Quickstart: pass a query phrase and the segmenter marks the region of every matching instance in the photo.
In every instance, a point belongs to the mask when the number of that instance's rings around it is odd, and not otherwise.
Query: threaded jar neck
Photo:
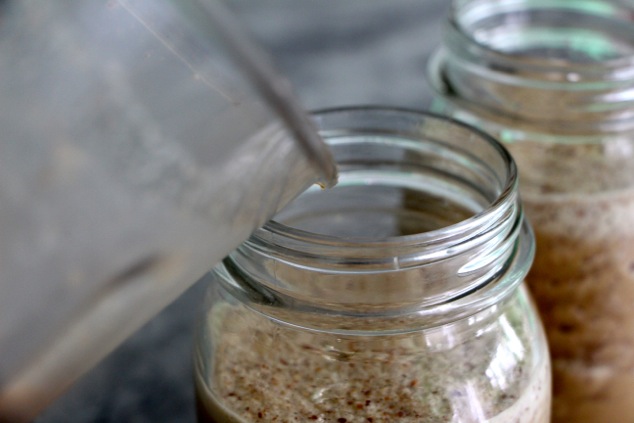
[[[516,168],[506,150],[485,134],[446,118],[404,110],[359,108],[324,111],[315,116],[321,134],[329,144],[338,163],[339,184],[330,190],[309,189],[227,258],[219,271],[233,292],[247,301],[266,306],[269,314],[291,310],[352,317],[416,315],[416,325],[437,323],[470,315],[501,300],[517,287],[528,269],[532,258],[532,235],[524,220],[518,199]]]
[[[472,104],[489,113],[496,120],[533,125],[554,133],[580,133],[621,131],[634,128],[634,5],[619,1],[589,0],[576,1],[560,0],[455,0],[446,27],[443,46],[430,62],[431,81],[437,90],[468,108]]]

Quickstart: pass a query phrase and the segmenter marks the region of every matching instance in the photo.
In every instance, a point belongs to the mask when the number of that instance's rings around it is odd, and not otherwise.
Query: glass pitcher
[[[253,45],[229,12],[214,0],[10,1],[0,2],[0,96],[2,100],[0,152],[0,420],[27,420],[91,365],[194,282],[294,196],[318,180],[331,184],[335,171],[326,148],[293,98],[287,82],[278,76],[266,56]]]

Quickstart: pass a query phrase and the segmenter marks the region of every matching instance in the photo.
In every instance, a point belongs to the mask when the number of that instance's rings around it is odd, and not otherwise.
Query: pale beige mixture
[[[579,423],[628,422],[634,421],[634,403],[631,398],[634,391],[634,190],[610,195],[591,195],[554,199],[526,196],[524,200],[527,212],[536,232],[537,256],[527,281],[538,304],[550,344],[554,374],[553,421],[558,423],[571,422]]]
[[[413,334],[371,338],[354,338],[335,340],[332,336],[293,330],[256,317],[243,308],[226,308],[213,312],[211,325],[219,330],[214,375],[198,375],[199,421],[239,423],[254,422],[428,422],[548,423],[550,411],[550,367],[547,360],[535,364],[512,326],[519,323],[506,320],[500,324],[492,324],[477,337],[474,332],[462,343],[444,347],[429,345],[429,340]],[[205,386],[211,379],[216,389],[214,398]],[[501,390],[495,384],[508,385]]]
[[[634,403],[631,399],[634,388],[634,139],[623,136],[592,145],[557,144],[525,142],[507,145],[519,166],[522,197],[527,216],[536,234],[536,258],[527,279],[545,325],[551,351],[553,370],[553,423],[634,422]]]

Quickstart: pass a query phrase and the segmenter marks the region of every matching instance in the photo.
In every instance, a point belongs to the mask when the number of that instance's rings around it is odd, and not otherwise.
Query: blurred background
[[[439,43],[443,23],[449,4],[446,0],[230,0],[228,4],[261,45],[272,54],[279,68],[290,79],[304,106],[310,110],[348,105],[370,104],[423,109],[428,107],[432,95],[426,80],[426,68],[429,55]],[[200,311],[206,283],[203,278],[87,374],[37,419],[36,423],[72,422],[195,422],[191,357],[192,339],[197,315]]]

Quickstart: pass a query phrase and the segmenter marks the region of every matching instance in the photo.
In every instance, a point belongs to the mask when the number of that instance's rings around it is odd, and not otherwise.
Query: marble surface
[[[422,109],[428,106],[431,96],[425,77],[427,57],[439,42],[442,24],[448,5],[447,0],[234,0],[229,3],[260,42],[273,54],[278,65],[292,81],[299,96],[308,109],[313,109],[360,104],[371,104]],[[202,279],[87,374],[37,419],[35,423],[76,422],[194,422],[191,347],[196,317],[200,311],[206,284]]]

